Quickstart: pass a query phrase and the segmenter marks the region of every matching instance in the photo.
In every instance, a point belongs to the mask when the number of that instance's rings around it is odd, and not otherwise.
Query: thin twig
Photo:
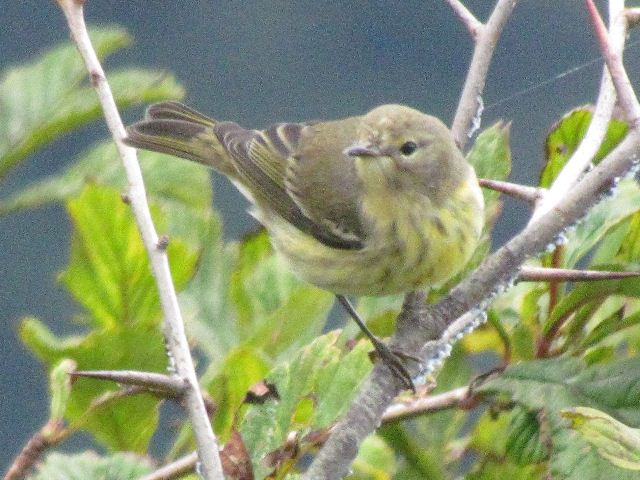
[[[640,276],[640,272],[622,271],[577,270],[573,269],[553,268],[523,266],[520,270],[517,282],[528,281],[544,281],[567,282],[571,281],[575,282],[609,280],[629,278]]]
[[[196,452],[193,452],[182,457],[168,464],[141,478],[140,480],[172,480],[183,476],[194,471],[198,460],[198,456]]]
[[[116,382],[120,384],[144,387],[148,390],[155,390],[167,393],[174,397],[179,397],[185,392],[185,383],[179,377],[149,372],[133,371],[118,370],[116,371],[77,371],[72,373],[72,376],[86,377]]]
[[[146,198],[146,193],[135,149],[128,147],[121,142],[125,135],[125,130],[101,65],[96,55],[87,32],[83,14],[83,0],[56,0],[64,13],[70,29],[72,37],[76,43],[89,73],[91,81],[96,90],[103,109],[106,121],[124,165],[129,186],[127,194],[144,243],[147,250],[159,293],[164,319],[164,335],[178,375],[184,380],[186,387],[185,402],[192,424],[197,444],[202,477],[208,480],[223,478],[221,462],[218,453],[218,442],[212,430],[202,397],[186,337],[175,290],[172,282],[166,250],[157,248],[159,239],[152,221]]]
[[[383,424],[391,423],[425,414],[439,411],[458,406],[467,396],[469,392],[469,388],[465,386],[449,391],[440,394],[418,398],[413,397],[404,402],[397,402],[389,406],[383,415],[382,420]]]
[[[471,126],[481,104],[481,98],[484,88],[489,67],[500,35],[517,2],[516,0],[499,0],[488,21],[479,31],[476,37],[474,52],[458,106],[452,125],[452,132],[455,140],[459,147],[463,149],[474,130]]]
[[[640,24],[640,10],[639,6],[634,8],[629,8],[625,9],[625,15],[627,19],[628,24],[628,28],[633,28]]]
[[[69,436],[70,430],[66,428],[62,420],[54,421],[50,420],[37,432],[29,439],[21,451],[16,457],[2,479],[5,480],[19,480],[24,479],[35,463],[38,461],[45,451],[57,445]]]
[[[604,65],[598,98],[588,129],[578,147],[566,163],[545,195],[541,198],[533,212],[531,221],[550,210],[579,179],[586,169],[590,166],[606,135],[615,104],[616,96],[615,91],[608,68]],[[609,39],[615,46],[616,51],[622,54],[626,33],[626,23],[623,15],[624,7],[624,0],[610,0],[609,5],[609,20],[610,24]]]
[[[587,9],[591,17],[595,33],[616,90],[620,105],[632,127],[635,128],[640,121],[640,103],[639,103],[622,62],[622,54],[623,48],[618,49],[618,45],[612,44],[609,40],[606,28],[598,12],[597,8],[592,0],[586,0]],[[622,9],[624,9],[624,2],[621,0],[610,0],[622,3]]]
[[[454,12],[463,23],[474,40],[476,40],[480,31],[483,27],[483,25],[466,7],[461,1],[457,0],[446,0],[449,5],[450,5]]]
[[[478,179],[479,183],[481,187],[497,191],[532,204],[544,195],[545,189],[541,188],[528,186],[514,183],[490,179]]]

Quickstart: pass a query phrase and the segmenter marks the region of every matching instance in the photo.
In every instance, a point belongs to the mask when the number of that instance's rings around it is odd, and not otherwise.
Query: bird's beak
[[[345,149],[343,153],[348,156],[363,156],[367,157],[380,156],[381,152],[377,146],[370,144],[356,143]]]

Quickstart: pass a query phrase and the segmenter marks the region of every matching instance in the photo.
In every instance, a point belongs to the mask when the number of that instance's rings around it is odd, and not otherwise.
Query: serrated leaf
[[[72,42],[66,42],[27,65],[5,71],[0,80],[0,178],[4,177],[8,171],[41,146],[71,130],[98,117],[101,113],[97,97],[88,83],[88,76],[83,62]],[[184,93],[172,76],[163,73],[139,70],[124,70],[109,76],[113,79],[112,89],[117,103],[122,107],[136,102],[148,102],[171,98],[180,98]],[[129,44],[131,40],[125,30],[117,28],[96,28],[91,29],[90,35],[98,56],[102,59]]]
[[[117,191],[106,187],[91,186],[85,189],[81,196],[68,202],[67,207],[74,226],[70,264],[60,277],[62,281],[79,303],[83,305],[90,314],[89,320],[94,326],[111,328],[117,325],[156,323],[160,317],[160,307],[157,288],[151,272],[148,257],[129,207],[123,203]],[[175,238],[167,247],[175,287],[179,290],[192,275],[197,256]]]
[[[180,302],[189,333],[197,343],[198,348],[211,360],[211,366],[216,370],[210,373],[215,375],[218,367],[229,352],[241,343],[234,309],[230,299],[230,290],[231,276],[237,262],[238,250],[236,243],[223,243],[221,228],[215,228],[218,222],[212,222],[211,232],[203,238],[205,242],[196,274],[180,295]],[[204,382],[212,375],[205,375]]]
[[[232,276],[231,295],[236,309],[241,335],[246,337],[246,332],[254,327],[257,319],[261,319],[275,310],[287,298],[298,282],[282,263],[274,255],[266,231],[261,231],[245,238],[240,245],[238,265]]]
[[[535,413],[518,408],[512,416],[510,424],[508,429],[505,450],[507,457],[517,465],[523,466],[540,462],[548,458],[548,453],[544,447],[540,437],[540,428],[537,416]]]
[[[229,352],[217,376],[208,384],[207,389],[210,393],[217,407],[213,423],[216,432],[224,442],[231,432],[232,428],[237,427],[234,423],[238,417],[238,411],[242,405],[249,388],[265,377],[268,371],[268,365],[264,358],[260,357],[253,349],[241,347]]]
[[[587,367],[583,360],[575,358],[559,358],[546,360],[537,360],[515,364],[508,367],[501,376],[492,379],[479,387],[479,391],[490,393],[503,393],[509,395],[512,400],[534,411],[545,409],[557,411],[577,406],[590,406],[606,411],[632,426],[640,425],[640,395],[631,394],[640,386],[640,358],[627,359],[605,364],[596,364]]]
[[[208,222],[220,223],[212,210],[212,191],[208,169],[194,163],[172,158],[165,155],[152,152],[139,151],[140,164],[150,200],[164,212],[167,218],[167,231],[172,237],[177,236],[188,241],[193,245],[200,245],[209,233]],[[79,195],[88,183],[111,186],[125,193],[127,182],[121,162],[112,141],[97,144],[82,154],[64,171],[31,184],[18,192],[0,201],[0,215],[4,215],[24,209],[35,208],[52,203],[64,201]]]
[[[572,268],[609,232],[622,222],[640,209],[640,188],[634,179],[625,179],[620,182],[613,196],[602,201],[591,209],[588,214],[574,229],[567,233],[567,242],[565,246],[565,252],[562,266],[566,268]]]
[[[545,166],[541,173],[539,185],[545,188],[549,187],[569,158],[576,150],[588,129],[592,116],[591,107],[581,107],[567,113],[559,122],[554,125],[546,140],[545,147],[546,159]],[[601,146],[594,159],[596,164],[622,140],[628,130],[628,124],[619,120],[613,119],[610,123],[606,134]]]
[[[640,471],[640,430],[629,427],[601,411],[585,407],[579,407],[563,411],[562,416],[569,419],[571,423],[571,428],[580,432],[585,440],[596,448],[599,454],[618,467],[629,470]]]
[[[46,364],[50,366],[65,358],[73,359],[81,370],[97,370],[102,369],[115,370],[124,369],[162,372],[165,368],[166,362],[163,339],[158,330],[151,326],[137,326],[91,332],[83,337],[58,338],[42,323],[32,318],[21,322],[20,333],[22,341]],[[139,395],[120,398],[95,408],[91,405],[102,395],[117,390],[116,384],[88,378],[79,378],[74,382],[64,417],[70,424],[71,429],[81,428],[90,432],[104,445],[111,449],[127,450],[144,452],[153,433],[158,420],[158,398],[150,395]]]
[[[331,367],[341,361],[342,351],[336,345],[340,332],[331,332],[318,338],[300,350],[289,362],[279,365],[267,375],[266,381],[276,386],[279,398],[267,400],[264,404],[250,406],[240,426],[242,437],[252,457],[256,478],[263,478],[269,471],[263,460],[267,454],[276,450],[283,445],[289,433],[294,430],[301,436],[320,427],[317,422],[331,423],[329,412],[336,416],[350,402],[355,390],[354,386],[362,380],[358,375],[364,375],[361,365],[369,363],[366,346],[358,346],[350,353],[343,357],[348,365],[360,366],[360,370],[348,372],[347,368]],[[342,379],[336,383],[335,389],[322,391],[319,384],[326,386],[327,378],[324,372],[328,368],[335,368],[334,373]],[[336,399],[342,397],[343,406],[336,405]]]
[[[638,478],[637,472],[618,467],[598,453],[596,449],[577,433],[569,428],[567,420],[561,418],[558,412],[554,412],[547,417],[551,426],[552,435],[551,439],[553,446],[550,464],[550,475],[554,478],[570,480],[599,480],[603,479],[634,480]]]
[[[274,357],[287,350],[300,347],[320,333],[326,321],[327,316],[334,302],[333,295],[303,282],[294,277],[280,257],[274,254],[265,231],[244,239],[241,245],[237,267],[233,273],[230,293],[236,311],[238,338]]]
[[[349,403],[344,400],[354,398],[362,381],[373,367],[368,355],[371,350],[370,342],[362,341],[356,344],[353,349],[340,358],[328,359],[323,369],[319,372],[315,388],[316,406],[312,424],[316,427],[328,427],[338,418],[345,413]]]
[[[246,341],[246,343],[274,358],[283,353],[303,346],[320,334],[325,324],[330,310],[334,302],[334,297],[331,293],[300,283],[289,295],[282,305],[268,315],[259,323]]]
[[[532,412],[541,412],[548,423],[551,437],[551,473],[554,478],[573,480],[595,480],[603,478],[613,478],[624,480],[635,478],[629,472],[618,468],[600,456],[582,440],[568,430],[566,422],[561,419],[560,411],[580,406],[588,406],[599,409],[631,426],[640,425],[640,396],[637,390],[640,383],[640,359],[636,358],[587,366],[583,360],[571,357],[525,362],[508,367],[502,376],[490,380],[477,390],[487,393],[500,393]]]
[[[131,454],[117,454],[107,457],[101,457],[93,452],[86,452],[78,454],[62,454],[53,452],[48,455],[43,463],[39,464],[36,472],[28,477],[29,480],[86,480],[90,479],[111,480],[135,480],[146,474],[150,473],[151,469],[149,461]]]

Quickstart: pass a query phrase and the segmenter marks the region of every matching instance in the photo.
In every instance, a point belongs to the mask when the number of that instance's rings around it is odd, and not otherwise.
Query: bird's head
[[[466,170],[466,163],[455,143],[449,129],[438,119],[406,106],[391,104],[375,108],[362,117],[358,130],[358,139],[344,150],[345,155],[356,158],[357,170],[365,184],[385,180],[389,187],[402,189],[411,188],[424,189],[429,196],[436,195]]]

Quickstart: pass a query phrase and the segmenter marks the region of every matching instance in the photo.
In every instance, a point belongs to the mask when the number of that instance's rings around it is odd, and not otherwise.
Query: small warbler
[[[176,102],[165,102],[149,106],[144,120],[128,127],[125,143],[133,147],[167,153],[207,165],[228,177],[253,204],[252,214],[266,227],[275,248],[286,260],[291,270],[303,280],[334,293],[342,304],[372,341],[379,355],[412,387],[411,379],[398,356],[368,330],[344,295],[379,296],[407,292],[422,287],[439,285],[460,271],[473,252],[483,228],[483,197],[474,171],[455,144],[451,132],[440,120],[402,105],[382,105],[361,116],[326,122],[280,123],[263,130],[248,130],[232,122],[219,122]]]

